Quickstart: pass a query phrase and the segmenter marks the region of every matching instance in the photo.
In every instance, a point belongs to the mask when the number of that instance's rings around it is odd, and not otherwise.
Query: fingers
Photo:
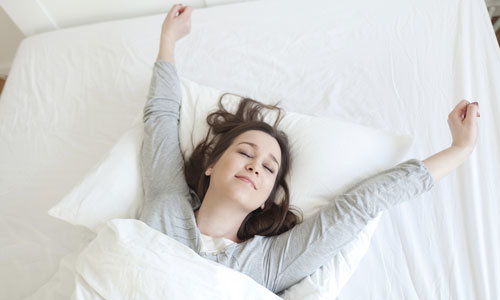
[[[192,7],[190,6],[184,6],[181,4],[175,4],[171,9],[168,15],[172,17],[177,17],[184,14],[185,12],[189,14],[192,10]]]
[[[179,11],[182,7],[182,5],[180,4],[176,4],[172,6],[168,14],[170,16],[175,17]]]
[[[183,6],[179,11],[179,15],[190,15],[191,11],[192,11],[192,7],[190,6]]]
[[[450,120],[458,120],[462,121],[468,117],[466,116],[475,116],[480,117],[480,115],[478,109],[477,102],[470,103],[470,102],[466,100],[463,100],[459,102],[448,116]],[[476,108],[474,112],[473,112],[467,108],[470,106],[476,106]]]
[[[463,119],[466,112],[467,105],[469,104],[469,101],[465,100],[463,100],[458,103],[449,115],[449,118],[452,119]]]
[[[471,122],[475,121],[477,117],[480,117],[479,112],[478,113],[479,108],[477,102],[473,102],[475,103],[470,103],[467,107],[466,118],[466,122]]]

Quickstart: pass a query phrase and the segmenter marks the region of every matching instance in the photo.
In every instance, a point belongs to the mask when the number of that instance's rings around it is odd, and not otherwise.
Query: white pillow
[[[75,225],[85,226],[94,232],[108,220],[115,218],[136,218],[142,207],[143,197],[142,177],[140,166],[140,152],[144,128],[141,118],[137,117],[132,128],[123,134],[104,158],[98,162],[81,183],[75,186],[69,194],[48,211],[49,215],[63,220]]]
[[[292,205],[302,208],[306,219],[336,195],[344,192],[351,186],[366,177],[394,166],[403,158],[414,140],[411,136],[399,136],[392,133],[332,118],[326,118],[285,111],[285,115],[279,126],[288,136],[290,142],[292,158],[291,172],[288,179]],[[83,225],[96,232],[109,220],[115,218],[138,218],[142,206],[143,198],[140,164],[140,149],[142,142],[143,125],[141,112],[132,128],[124,134],[103,160],[97,164],[84,180],[78,185],[59,203],[49,210],[50,215],[76,225]],[[326,292],[333,299],[338,293],[368,249],[369,242],[379,218],[376,218],[334,260],[286,291],[282,296],[290,300],[301,291],[310,295]],[[223,91],[200,85],[181,76],[182,102],[179,129],[180,146],[185,158],[189,156],[195,145],[205,137],[208,129],[206,118],[208,113],[217,109],[217,102]],[[229,94],[224,97],[224,103],[228,109],[237,107],[240,98]],[[271,113],[266,116],[266,121],[273,122],[275,114]]]

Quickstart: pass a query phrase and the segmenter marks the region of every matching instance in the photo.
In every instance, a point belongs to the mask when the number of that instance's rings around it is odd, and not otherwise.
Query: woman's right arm
[[[167,61],[155,61],[148,97],[143,110],[144,131],[141,152],[141,165],[144,193],[144,204],[139,218],[149,224],[160,214],[165,213],[159,207],[165,203],[167,198],[172,199],[179,195],[187,195],[189,190],[184,176],[183,159],[180,148],[178,128],[182,95],[179,76],[174,65]]]
[[[146,103],[143,112],[144,134],[141,152],[141,162],[145,203],[142,209],[140,219],[150,224],[165,212],[160,208],[166,204],[165,198],[185,197],[190,192],[184,176],[183,158],[181,153],[178,129],[182,96],[179,76],[173,60],[174,55],[175,43],[178,37],[178,31],[172,30],[179,27],[180,19],[189,18],[189,13],[183,13],[181,18],[174,15],[181,10],[190,11],[175,4],[167,15],[162,27],[160,49],[157,60],[154,64],[152,77]]]
[[[162,36],[162,37],[160,41],[160,47],[157,59],[157,61],[161,61],[162,60],[170,62],[173,65],[175,65],[174,56],[175,45],[175,41],[171,40],[167,37]]]
[[[175,4],[168,13],[162,25],[160,44],[157,61],[164,60],[168,61],[175,66],[174,57],[174,51],[175,43],[190,32],[192,7],[190,6],[183,6],[179,4]]]

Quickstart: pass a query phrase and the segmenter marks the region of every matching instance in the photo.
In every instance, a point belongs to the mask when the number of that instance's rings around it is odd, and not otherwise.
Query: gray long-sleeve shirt
[[[434,180],[422,161],[415,159],[408,160],[363,180],[344,194],[335,196],[328,205],[290,230],[279,235],[270,237],[256,236],[242,243],[236,243],[215,254],[201,252],[201,242],[200,233],[195,220],[194,211],[200,207],[201,201],[195,192],[189,188],[184,176],[183,158],[181,154],[178,132],[179,114],[182,97],[179,77],[175,66],[167,60],[155,61],[149,93],[144,109],[144,137],[141,152],[141,158],[144,193],[144,205],[141,212],[140,220],[191,248],[201,256],[224,265],[245,274],[275,293],[279,293],[315,271],[334,257],[344,245],[355,239],[358,233],[380,212],[400,203],[416,197],[434,187]]]

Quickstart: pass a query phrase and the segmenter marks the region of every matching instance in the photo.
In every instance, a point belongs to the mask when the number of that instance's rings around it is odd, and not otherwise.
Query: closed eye
[[[250,156],[243,152],[238,152],[241,154],[245,156],[250,158]],[[269,168],[265,166],[264,166],[269,172],[273,174],[274,172]]]
[[[244,155],[248,157],[250,157],[250,156],[243,152],[239,152],[239,153]]]

